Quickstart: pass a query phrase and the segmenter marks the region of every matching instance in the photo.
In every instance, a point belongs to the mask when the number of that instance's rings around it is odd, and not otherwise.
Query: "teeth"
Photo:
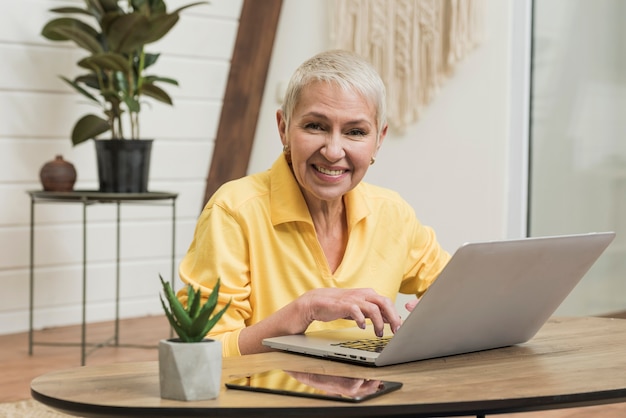
[[[342,174],[343,172],[343,170],[330,170],[320,167],[316,167],[317,170],[322,173],[328,175],[336,176]]]

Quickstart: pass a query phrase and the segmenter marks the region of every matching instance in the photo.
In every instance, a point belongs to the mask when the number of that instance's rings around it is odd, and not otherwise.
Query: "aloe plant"
[[[76,145],[111,130],[111,138],[125,139],[122,117],[125,113],[131,130],[130,139],[138,139],[140,134],[139,123],[142,95],[172,106],[172,98],[157,83],[178,85],[177,81],[171,78],[145,74],[144,70],[156,63],[160,54],[148,53],[144,50],[145,45],[155,42],[167,34],[178,23],[180,11],[190,7],[208,3],[203,1],[185,5],[168,14],[164,0],[85,0],[85,8],[73,7],[60,7],[49,10],[65,16],[49,21],[42,29],[42,36],[52,41],[71,41],[91,54],[78,61],[77,65],[88,72],[71,80],[65,77],[60,77],[89,101],[100,107],[105,117],[89,114],[80,118],[74,126],[72,133],[72,144]],[[97,27],[91,25],[94,20]]]
[[[205,303],[201,305],[202,298],[200,290],[194,290],[190,284],[187,285],[188,298],[186,308],[177,298],[169,282],[167,282],[159,275],[167,303],[163,300],[163,295],[160,295],[162,305],[170,324],[182,342],[199,342],[203,340],[209,332],[221,318],[230,305],[231,301],[226,304],[223,309],[211,316],[216,308],[218,300],[220,284],[220,280],[218,277],[215,287]]]

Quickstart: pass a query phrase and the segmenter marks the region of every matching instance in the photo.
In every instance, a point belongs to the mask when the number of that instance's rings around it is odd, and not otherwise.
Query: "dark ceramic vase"
[[[61,155],[57,155],[55,159],[44,164],[40,171],[40,178],[44,191],[64,192],[68,192],[72,191],[77,177],[77,173],[73,164],[67,161],[65,161]]]

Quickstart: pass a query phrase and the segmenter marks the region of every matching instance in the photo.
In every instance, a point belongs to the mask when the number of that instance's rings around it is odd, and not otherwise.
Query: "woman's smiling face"
[[[343,89],[334,83],[316,81],[305,87],[293,112],[289,126],[286,125],[282,111],[278,110],[277,119],[282,143],[290,149],[293,171],[306,199],[309,204],[318,201],[332,202],[341,199],[343,195],[354,188],[364,177],[386,134],[386,126],[377,141],[376,107],[356,91]]]

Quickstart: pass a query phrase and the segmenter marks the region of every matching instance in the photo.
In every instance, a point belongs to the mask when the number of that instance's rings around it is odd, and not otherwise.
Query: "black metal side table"
[[[86,328],[87,250],[87,207],[96,204],[116,204],[117,208],[116,227],[116,262],[115,299],[115,327],[114,336],[106,342],[96,345],[96,348],[110,344],[111,339],[115,340],[113,345],[119,345],[119,295],[120,273],[120,206],[125,203],[147,204],[170,203],[172,210],[172,234],[171,277],[172,287],[174,287],[175,267],[176,201],[178,194],[169,192],[123,193],[102,193],[97,191],[81,190],[67,192],[27,191],[31,198],[30,227],[30,278],[29,301],[29,354],[33,355],[33,345],[68,345],[68,343],[35,342],[33,338],[34,294],[34,278],[35,207],[37,203],[78,203],[83,205],[82,224],[82,239],[83,243],[82,266],[82,323],[80,348],[81,346],[81,365],[85,365],[87,353]]]

